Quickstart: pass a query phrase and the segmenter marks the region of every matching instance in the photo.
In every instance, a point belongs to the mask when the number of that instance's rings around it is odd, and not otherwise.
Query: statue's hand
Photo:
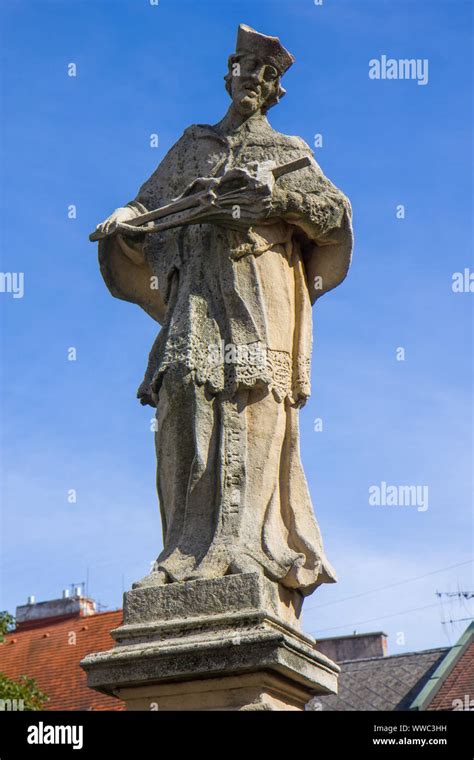
[[[240,228],[247,228],[265,221],[272,211],[272,204],[271,193],[266,192],[259,189],[253,189],[251,190],[246,190],[236,194],[235,198],[231,201],[227,200],[222,203],[224,213],[222,219],[222,223],[228,226]]]
[[[109,217],[97,226],[96,231],[106,235],[112,235],[120,229],[120,225],[134,218],[136,215],[135,211],[129,207],[120,207],[113,212]]]
[[[203,214],[206,221],[219,225],[237,228],[248,228],[263,221],[270,215],[272,208],[272,194],[271,187],[244,173],[239,170],[233,170],[218,187],[209,189],[207,195],[201,201],[199,215]]]

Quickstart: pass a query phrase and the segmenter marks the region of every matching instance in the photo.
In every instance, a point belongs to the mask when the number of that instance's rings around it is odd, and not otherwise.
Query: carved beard
[[[233,100],[238,111],[246,115],[253,115],[259,111],[263,111],[274,93],[268,92],[262,93],[261,87],[259,85],[258,90],[254,90],[255,94],[246,90],[245,87],[241,87],[238,92],[233,93]],[[254,89],[250,84],[249,89]]]
[[[264,100],[260,92],[249,92],[243,87],[236,95],[234,101],[240,111],[246,114],[252,114],[258,112],[264,104]]]

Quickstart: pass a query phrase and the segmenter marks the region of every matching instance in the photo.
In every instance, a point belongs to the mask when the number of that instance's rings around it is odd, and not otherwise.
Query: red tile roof
[[[456,709],[470,710],[474,709],[474,642],[473,640],[462,654],[451,671],[447,676],[431,702],[426,709],[429,710],[452,710]],[[472,706],[469,705],[472,699]],[[462,706],[457,701],[461,702]]]
[[[23,630],[15,630],[5,636],[4,643],[0,645],[0,671],[9,677],[16,680],[22,675],[34,678],[40,690],[48,695],[49,700],[45,705],[45,710],[124,710],[125,706],[123,702],[90,689],[86,686],[86,675],[78,663],[88,654],[109,649],[115,644],[109,631],[119,626],[122,621],[122,609],[88,616],[75,616],[59,621],[52,619],[44,620],[43,624]]]

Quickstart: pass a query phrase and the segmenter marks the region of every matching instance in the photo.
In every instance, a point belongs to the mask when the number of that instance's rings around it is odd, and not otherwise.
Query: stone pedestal
[[[124,623],[111,633],[117,644],[111,651],[88,655],[81,664],[87,673],[90,687],[124,700],[129,710],[303,710],[306,703],[317,694],[336,693],[338,666],[317,650],[313,639],[300,632],[298,620],[302,599],[298,592],[291,592],[253,572],[208,580],[199,580],[135,589],[124,594]]]

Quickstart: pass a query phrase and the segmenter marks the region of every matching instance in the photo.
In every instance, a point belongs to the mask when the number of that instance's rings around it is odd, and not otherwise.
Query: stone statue
[[[215,125],[190,125],[133,199],[98,226],[90,239],[99,239],[99,258],[102,275],[113,296],[138,304],[161,325],[138,394],[141,402],[157,408],[157,478],[164,546],[150,574],[135,584],[135,588],[254,572],[306,596],[322,583],[335,582],[336,575],[325,555],[300,459],[298,421],[299,410],[309,397],[313,302],[342,282],[349,268],[352,248],[351,211],[348,199],[325,177],[304,140],[272,130],[266,115],[285,93],[280,78],[295,60],[276,37],[266,36],[245,25],[239,25],[236,52],[230,56],[225,84],[232,101],[224,118]]]

